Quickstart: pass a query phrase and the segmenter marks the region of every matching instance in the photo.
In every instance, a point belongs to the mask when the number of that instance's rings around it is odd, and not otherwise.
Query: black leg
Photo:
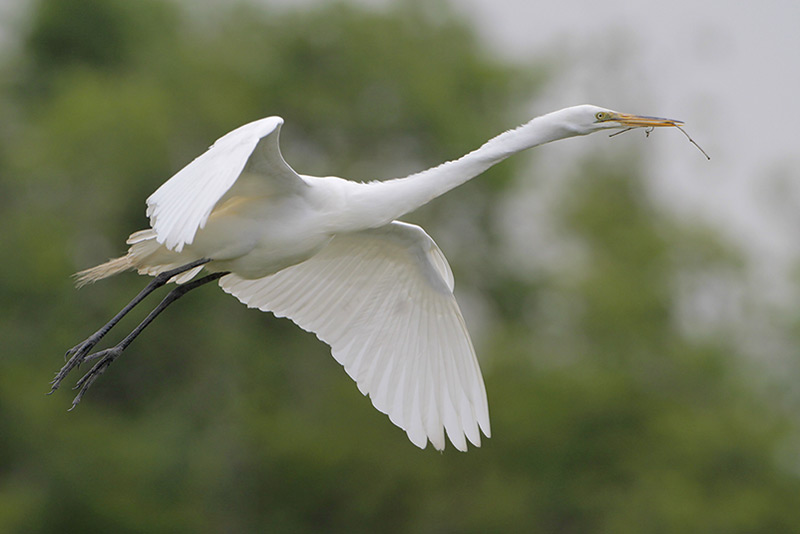
[[[71,410],[80,402],[84,394],[94,382],[105,370],[150,323],[169,305],[188,292],[200,286],[218,279],[227,274],[227,272],[218,272],[179,286],[170,292],[148,316],[127,336],[116,346],[86,356],[85,360],[101,358],[77,383],[74,389],[80,389],[73,402]]]
[[[51,382],[51,389],[50,394],[58,388],[63,380],[73,368],[77,367],[84,361],[91,350],[106,334],[114,326],[132,309],[151,293],[164,285],[173,277],[188,271],[198,266],[209,262],[209,259],[201,259],[159,274],[129,303],[107,323],[96,332],[80,343],[66,352],[65,359],[69,359]]]

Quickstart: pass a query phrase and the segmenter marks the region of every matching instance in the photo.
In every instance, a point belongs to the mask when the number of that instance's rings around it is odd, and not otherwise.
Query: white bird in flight
[[[457,450],[466,451],[468,442],[480,447],[481,435],[490,436],[488,404],[480,369],[466,326],[453,294],[454,278],[446,258],[431,237],[421,228],[397,219],[467,181],[515,153],[556,140],[611,129],[678,127],[682,121],[621,113],[588,104],[551,112],[494,138],[463,157],[404,178],[362,183],[335,177],[316,177],[297,174],[283,159],[279,147],[280,117],[269,117],[246,124],[221,137],[210,148],[167,181],[146,200],[151,228],[133,233],[128,239],[128,254],[77,274],[78,286],[131,269],[156,278],[105,326],[67,352],[70,358],[51,383],[53,393],[71,370],[86,360],[99,360],[77,383],[73,409],[90,386],[152,320],[173,301],[196,287],[217,280],[221,288],[248,306],[288,318],[329,345],[333,355],[375,407],[406,432],[412,443],[423,449],[429,440],[437,450],[445,448],[445,433]],[[180,284],[124,340],[112,348],[90,353],[93,347],[122,317],[151,292],[169,282]],[[210,274],[195,278],[205,268]]]

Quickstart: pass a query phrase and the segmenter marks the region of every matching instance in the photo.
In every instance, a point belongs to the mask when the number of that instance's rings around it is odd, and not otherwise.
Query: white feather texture
[[[468,441],[477,446],[490,431],[487,401],[480,369],[461,313],[453,295],[453,275],[443,253],[422,229],[396,219],[469,180],[516,152],[552,141],[609,129],[679,125],[680,121],[619,113],[588,104],[555,111],[501,134],[461,158],[406,177],[378,182],[360,183],[335,177],[300,176],[285,163],[278,146],[282,118],[270,117],[244,125],[217,140],[212,147],[159,187],[146,201],[151,228],[132,234],[128,254],[77,274],[78,284],[85,284],[132,268],[151,276],[166,272],[187,291],[218,278],[222,288],[245,304],[290,319],[331,346],[332,353],[375,406],[406,432],[413,443],[424,448],[429,440],[437,450],[445,447],[445,433],[457,449],[466,450]],[[54,381],[54,390],[68,372],[82,362],[91,348],[125,313],[157,286],[150,285],[96,335],[72,350],[70,359]],[[85,378],[76,402],[102,370],[103,358]],[[190,282],[204,268],[213,273]]]
[[[208,150],[185,167],[156,190],[147,200],[147,215],[156,234],[157,241],[169,249],[180,253],[184,246],[193,242],[196,232],[204,227],[212,211],[222,197],[236,183],[252,156],[262,176],[268,176],[274,181],[301,182],[300,177],[284,162],[279,149],[278,140],[283,118],[273,116],[249,123],[230,132],[217,140]]]
[[[389,416],[392,422],[404,429],[415,446],[425,447],[428,439],[437,450],[445,447],[444,430],[456,449],[467,450],[467,438],[473,445],[480,446],[480,428],[486,436],[490,435],[488,404],[479,366],[462,316],[452,292],[453,280],[449,265],[433,240],[418,226],[395,222],[385,227],[337,236],[311,259],[261,279],[247,281],[232,273],[220,279],[220,286],[250,307],[287,317],[331,346],[333,356],[356,382],[361,392],[370,396],[375,407]]]

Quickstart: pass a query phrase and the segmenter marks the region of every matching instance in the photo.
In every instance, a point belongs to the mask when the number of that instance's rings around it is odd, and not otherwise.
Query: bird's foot
[[[69,410],[73,410],[80,402],[86,392],[97,379],[101,375],[105,372],[106,368],[123,352],[124,347],[120,345],[119,345],[94,353],[85,358],[86,360],[99,358],[100,360],[81,378],[77,382],[73,389],[79,390],[75,398],[73,399],[72,406]]]
[[[78,367],[86,360],[89,353],[102,336],[95,334],[88,338],[67,351],[65,357],[66,362],[59,372],[57,372],[54,378],[51,382],[51,389],[48,395],[51,394],[60,387],[61,383],[74,368]]]

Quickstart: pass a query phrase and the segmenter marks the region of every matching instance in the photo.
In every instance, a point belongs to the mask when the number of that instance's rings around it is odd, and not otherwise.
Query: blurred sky
[[[709,163],[677,132],[658,131],[643,147],[656,178],[657,196],[684,217],[696,217],[712,223],[752,253],[757,277],[765,284],[764,290],[780,294],[782,285],[770,283],[785,275],[800,251],[797,227],[800,222],[800,144],[797,132],[800,116],[797,98],[800,91],[800,2],[793,0],[768,0],[756,2],[673,0],[666,2],[615,0],[594,1],[534,2],[527,0],[464,0],[453,4],[469,15],[496,52],[524,61],[556,54],[558,66],[567,69],[539,105],[554,108],[587,101],[623,111],[672,117],[686,121],[686,130],[713,157]],[[562,161],[582,148],[573,143],[566,143],[543,156]]]
[[[800,118],[797,96],[800,88],[800,30],[800,3],[796,0],[766,0],[751,2],[676,0],[669,1],[591,0],[540,2],[529,0],[453,0],[450,5],[472,20],[494,54],[523,62],[547,61],[555,64],[558,81],[535,104],[534,115],[569,105],[588,102],[623,111],[672,117],[686,121],[686,128],[713,158],[709,163],[678,131],[659,131],[645,142],[638,131],[614,139],[613,143],[634,144],[643,150],[655,180],[656,198],[688,219],[694,217],[711,222],[751,253],[766,290],[781,294],[782,284],[766,287],[786,273],[800,253],[797,227],[800,222],[800,145],[796,131]],[[560,168],[586,151],[585,143],[566,142],[540,152],[542,169]],[[28,1],[0,0],[0,45],[13,43],[14,23]],[[265,3],[297,6],[316,2],[312,0],[260,0]],[[591,139],[592,147],[611,150],[608,139]],[[390,0],[358,0],[360,4],[385,5]]]

